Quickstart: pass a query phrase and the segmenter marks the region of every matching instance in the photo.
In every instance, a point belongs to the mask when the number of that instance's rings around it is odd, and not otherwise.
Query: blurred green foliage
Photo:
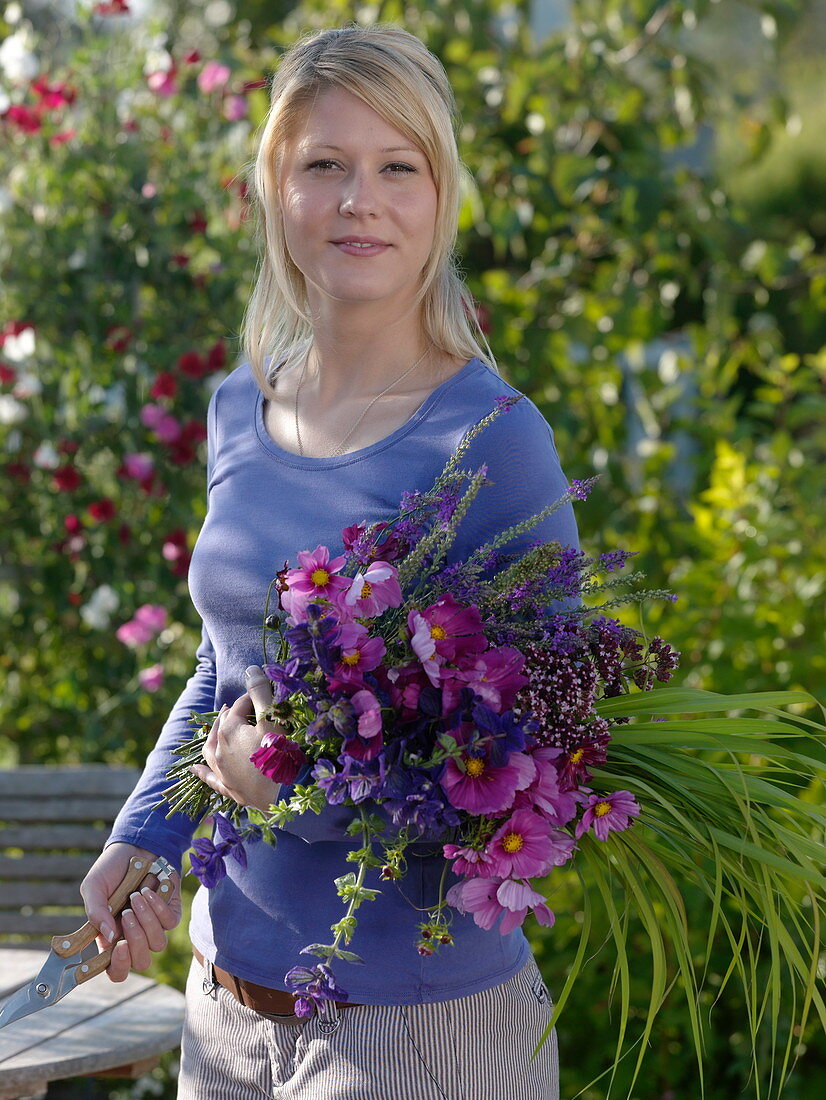
[[[462,114],[460,146],[470,173],[458,248],[503,372],[537,402],[551,423],[569,477],[603,476],[578,517],[586,548],[634,548],[651,585],[679,593],[677,607],[649,607],[645,622],[683,651],[683,682],[723,691],[802,687],[818,693],[824,684],[826,280],[823,247],[822,80],[815,67],[792,126],[780,86],[742,83],[725,48],[710,58],[722,6],[706,0],[576,0],[569,27],[538,43],[530,32],[530,4],[489,0],[351,3],[340,0],[306,0],[298,5],[240,5],[227,25],[200,18],[200,5],[171,2],[150,21],[119,29],[117,16],[45,24],[26,46],[54,93],[38,92],[30,75],[4,81],[9,103],[0,112],[0,325],[0,453],[5,491],[0,497],[0,732],[3,761],[142,760],[190,669],[198,625],[186,591],[185,564],[204,511],[203,443],[197,438],[211,388],[235,362],[235,338],[257,261],[245,215],[243,175],[267,101],[259,83],[298,34],[353,19],[397,21],[423,39],[445,62]],[[563,1095],[602,1100],[606,1082],[585,1087],[612,1063],[613,1031],[606,965],[596,959],[580,981],[562,1024]],[[725,971],[724,953],[715,949],[708,963],[706,1096],[724,1100],[753,1085],[743,1014],[733,990],[712,1003]],[[672,1100],[698,1092],[686,1019],[667,1006],[634,1096],[639,1100]],[[735,26],[757,35],[775,73],[789,63],[783,51],[806,6],[793,0],[743,0]],[[549,984],[558,989],[577,934],[577,884],[561,877],[552,901],[560,919],[533,941]],[[826,1048],[814,1029],[799,1038],[803,1067],[787,1085],[790,1100],[826,1093]],[[158,638],[132,651],[113,632],[146,602],[167,607],[171,622]],[[158,973],[181,984],[185,970],[186,938],[181,929]],[[150,404],[174,418],[182,434],[167,444],[140,412]],[[124,474],[127,455],[148,455],[155,473],[150,484]],[[198,75],[216,59],[229,68],[227,83],[201,91]],[[705,947],[702,898],[686,897],[700,957]],[[164,666],[165,682],[155,693],[142,690],[137,672],[157,664]],[[124,1086],[112,1096],[150,1095],[155,1085]],[[643,1007],[648,979],[643,967],[633,977]]]

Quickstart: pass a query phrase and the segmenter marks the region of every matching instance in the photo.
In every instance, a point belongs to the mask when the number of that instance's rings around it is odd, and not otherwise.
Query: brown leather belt
[[[268,1015],[291,1016],[295,1014],[295,996],[287,991],[266,987],[235,976],[212,963],[212,968],[216,982],[229,991],[240,1003],[253,1010]],[[193,953],[200,966],[204,966],[204,958],[199,950],[193,946]],[[342,1002],[336,1001],[337,1008],[353,1007],[352,1002]]]

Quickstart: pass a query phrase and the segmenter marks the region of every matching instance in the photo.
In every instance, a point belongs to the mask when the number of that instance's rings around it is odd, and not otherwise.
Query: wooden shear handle
[[[130,860],[129,867],[123,879],[109,899],[108,903],[111,911],[115,916],[123,910],[129,897],[141,885],[154,861],[137,855]],[[51,947],[55,954],[65,958],[80,952],[94,941],[98,934],[98,928],[90,922],[86,923],[76,931],[64,936],[59,935],[52,938]],[[96,957],[78,966],[77,977],[78,984],[99,973],[108,966],[113,948],[109,947]],[[163,881],[158,889],[162,893],[168,893],[172,884]]]

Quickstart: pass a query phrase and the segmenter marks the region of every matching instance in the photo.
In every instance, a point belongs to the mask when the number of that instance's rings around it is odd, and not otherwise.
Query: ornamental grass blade
[[[617,1050],[610,1076],[612,1081],[626,1041],[629,1017],[628,921],[639,922],[647,940],[654,977],[630,1089],[637,1080],[656,1016],[669,989],[682,983],[702,1091],[703,1022],[699,1006],[715,943],[722,937],[730,953],[714,1003],[720,1002],[735,975],[743,993],[751,1049],[752,1085],[758,1098],[778,1096],[794,1064],[796,1040],[813,1010],[826,1029],[826,1006],[817,975],[823,946],[821,913],[826,905],[824,862],[826,762],[819,755],[826,745],[824,725],[777,708],[817,704],[806,692],[767,692],[726,696],[692,689],[667,688],[604,700],[597,706],[603,717],[631,719],[614,727],[608,762],[594,772],[593,785],[601,791],[629,790],[643,809],[633,828],[602,843],[582,838],[583,892],[602,899],[617,954],[613,981],[621,990]],[[697,977],[681,887],[683,883],[695,886],[707,900],[708,931]],[[565,999],[585,957],[587,932],[583,929],[575,964],[564,989]],[[732,717],[727,711],[760,711],[760,717]],[[781,1032],[782,1013],[791,1021],[785,1040]],[[759,1054],[763,1035],[769,1053],[764,1060]],[[622,916],[616,902],[621,890]]]

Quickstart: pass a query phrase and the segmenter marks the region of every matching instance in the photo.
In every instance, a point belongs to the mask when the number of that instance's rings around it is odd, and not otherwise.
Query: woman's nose
[[[376,214],[377,200],[376,189],[366,172],[353,172],[347,179],[343,188],[339,209],[341,213],[350,216],[370,216]]]

